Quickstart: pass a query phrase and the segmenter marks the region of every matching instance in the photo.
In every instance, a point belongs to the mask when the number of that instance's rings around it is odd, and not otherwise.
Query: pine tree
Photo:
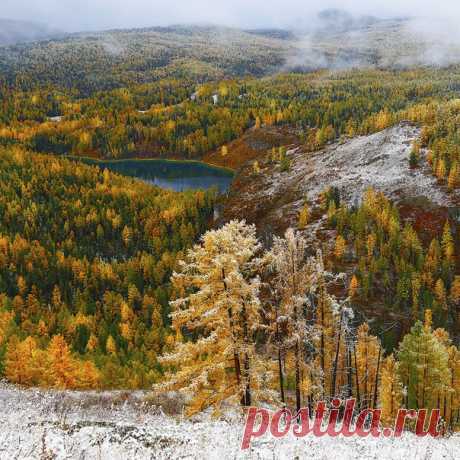
[[[448,353],[446,347],[438,341],[429,328],[423,326],[421,322],[417,322],[412,328],[410,333],[406,335],[401,343],[397,354],[399,363],[398,374],[407,391],[406,402],[406,407],[417,409],[421,408],[432,409],[438,407],[438,402],[439,394],[443,394],[449,386],[451,378],[450,371],[448,365]]]

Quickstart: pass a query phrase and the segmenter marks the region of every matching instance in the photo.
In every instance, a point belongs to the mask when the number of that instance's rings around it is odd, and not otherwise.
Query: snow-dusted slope
[[[300,440],[289,438],[276,441],[272,438],[262,437],[255,441],[250,451],[242,452],[240,446],[243,427],[241,421],[236,418],[216,421],[205,416],[193,421],[164,416],[159,411],[143,402],[143,393],[133,393],[125,400],[122,393],[111,393],[47,392],[36,390],[23,390],[3,384],[0,388],[0,459],[95,459],[108,460],[167,459],[216,459],[220,460],[241,459],[327,459],[338,458],[342,460],[361,459],[460,459],[460,437],[456,436],[446,439],[418,438],[408,433],[399,439],[323,438],[306,437]]]
[[[303,191],[313,200],[323,190],[326,184],[339,188],[342,198],[350,202],[358,200],[366,189],[371,186],[378,190],[383,191],[389,198],[396,199],[404,197],[426,196],[437,205],[448,205],[452,199],[437,184],[436,179],[425,169],[409,169],[409,158],[412,142],[420,136],[420,129],[409,124],[400,124],[375,134],[358,137],[342,144],[335,144],[322,151],[315,153],[305,163],[299,155],[293,155],[294,166],[293,170],[301,176]]]
[[[307,199],[310,204],[317,202],[319,195],[329,186],[337,187],[340,191],[341,199],[351,204],[360,200],[365,190],[370,187],[385,193],[387,197],[395,201],[424,197],[434,205],[446,207],[457,207],[460,200],[459,192],[448,194],[445,186],[440,186],[432,174],[426,161],[421,161],[421,168],[409,169],[409,158],[413,141],[420,136],[420,128],[408,123],[401,123],[383,131],[367,136],[361,136],[341,142],[334,143],[317,152],[305,152],[301,147],[293,148],[286,153],[291,162],[290,170],[282,172],[280,168],[265,160],[260,161],[261,172],[256,175],[252,172],[252,165],[248,165],[236,179],[225,212],[227,219],[243,216],[252,222],[257,222],[262,226],[292,225],[296,223],[299,209]]]

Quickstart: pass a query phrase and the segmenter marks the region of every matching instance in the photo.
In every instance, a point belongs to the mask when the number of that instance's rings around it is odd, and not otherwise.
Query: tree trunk
[[[295,375],[296,383],[296,406],[297,412],[298,414],[301,408],[301,402],[300,381],[300,349],[299,344],[297,339],[295,348],[296,364],[296,370],[295,368],[296,376]]]
[[[352,368],[353,370],[352,362],[351,351],[349,347],[347,347],[347,383],[348,389],[347,394],[348,398],[351,398],[353,389],[352,386],[353,385],[352,380]]]
[[[234,346],[233,354],[234,358],[235,373],[238,391],[241,394],[241,368],[239,356],[237,350],[236,343],[236,339],[234,329],[234,323],[233,312],[231,306],[227,310]],[[222,267],[222,280],[224,287],[224,291],[227,292],[228,288],[227,284],[225,280],[225,271]],[[241,395],[242,406],[243,402],[244,395]]]
[[[278,347],[278,360],[279,374],[280,394],[281,400],[283,404],[283,407],[285,404],[284,381],[284,378],[282,364],[282,360],[281,347]]]
[[[357,398],[357,408],[359,411],[361,404],[360,388],[359,381],[358,368],[357,361],[356,348],[357,347],[353,346],[354,359],[355,365],[355,374]]]
[[[343,314],[343,309],[340,316],[340,320],[338,336],[336,347],[336,351],[335,356],[333,369],[332,374],[331,382],[330,397],[334,398],[335,395],[336,383],[337,376],[338,362],[340,351],[340,346],[342,330]]]
[[[244,381],[245,385],[244,396],[244,406],[251,406],[250,376],[250,366],[248,349],[249,345],[249,335],[246,310],[245,304],[243,299],[243,305],[241,313],[243,325],[243,333],[244,337],[243,338],[246,349],[245,351],[244,372]]]
[[[380,366],[381,356],[381,346],[379,346],[379,350],[378,357],[376,372],[375,377],[374,388],[373,403],[372,408],[376,409],[377,404],[378,386]]]

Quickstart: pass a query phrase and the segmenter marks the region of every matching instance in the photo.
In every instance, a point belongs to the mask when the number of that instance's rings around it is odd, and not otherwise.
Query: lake
[[[101,168],[106,168],[110,170],[124,175],[138,178],[146,182],[162,188],[169,189],[176,191],[217,188],[220,193],[226,193],[230,186],[234,176],[230,170],[211,166],[203,163],[192,161],[152,160],[122,160],[104,161],[84,159],[85,163],[98,165]]]

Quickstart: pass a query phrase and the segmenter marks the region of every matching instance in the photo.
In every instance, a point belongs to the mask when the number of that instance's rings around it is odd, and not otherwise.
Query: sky
[[[357,15],[398,16],[416,16],[443,18],[460,21],[460,2],[455,0],[324,0],[320,2],[316,0],[130,0],[0,0],[0,17],[5,18],[40,22],[65,31],[97,30],[115,28],[143,27],[184,23],[209,23],[248,28],[273,27],[306,27],[320,9],[339,7]]]

